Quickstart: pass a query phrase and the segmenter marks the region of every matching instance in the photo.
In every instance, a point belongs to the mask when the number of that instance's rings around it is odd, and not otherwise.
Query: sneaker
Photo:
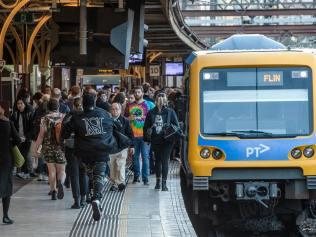
[[[39,174],[39,176],[37,180],[38,181],[45,181],[43,179],[43,175],[41,174]]]
[[[80,205],[82,208],[86,206],[87,204],[86,200],[81,199],[83,200],[80,201]]]
[[[63,199],[64,195],[63,185],[62,185],[60,180],[58,180],[57,183],[57,188],[58,192],[57,195],[58,199]]]
[[[43,181],[48,181],[48,176],[44,175],[43,176]]]
[[[123,191],[125,188],[126,187],[125,184],[122,183],[118,185],[118,189],[119,191]]]
[[[148,180],[146,180],[142,183],[144,183],[144,185],[148,186],[149,184]]]
[[[86,199],[86,203],[91,203],[92,201],[92,195],[91,194],[87,194]]]
[[[52,191],[51,200],[57,200],[57,192],[56,191]]]
[[[24,179],[30,179],[31,177],[29,173],[25,174],[24,175]]]
[[[118,191],[119,190],[117,186],[116,185],[112,185],[110,189],[110,191]]]
[[[34,173],[30,173],[30,175],[29,173],[30,177],[34,178],[39,177],[38,175]]]
[[[25,176],[25,174],[21,172],[22,173],[17,173],[16,176],[17,177],[24,180],[26,179]]]
[[[99,221],[101,219],[101,215],[100,202],[99,200],[95,200],[93,201],[92,202],[92,208],[93,214],[93,218],[95,221]]]
[[[74,203],[71,207],[71,209],[80,209],[81,207],[81,205],[77,203]]]
[[[134,177],[133,184],[138,183],[136,182],[140,182],[140,181],[139,177]]]

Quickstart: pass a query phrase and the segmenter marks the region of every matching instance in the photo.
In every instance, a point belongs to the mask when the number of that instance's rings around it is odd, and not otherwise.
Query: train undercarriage
[[[183,193],[186,199],[188,211],[194,216],[208,225],[208,237],[234,237],[272,236],[307,237],[316,236],[316,194],[315,190],[309,190],[305,180],[245,180],[231,181],[233,180],[215,181],[208,181],[208,189],[191,181],[182,172],[181,177],[181,185]]]

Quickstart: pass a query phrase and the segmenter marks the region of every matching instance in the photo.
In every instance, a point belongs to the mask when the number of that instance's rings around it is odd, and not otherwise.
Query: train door
[[[191,172],[189,167],[188,158],[188,149],[189,129],[189,99],[190,101],[189,91],[190,77],[189,79],[190,72],[188,68],[184,76],[184,93],[182,97],[183,119],[183,132],[184,136],[182,140],[181,147],[182,172],[183,170],[184,172],[186,177],[190,177],[191,176]]]

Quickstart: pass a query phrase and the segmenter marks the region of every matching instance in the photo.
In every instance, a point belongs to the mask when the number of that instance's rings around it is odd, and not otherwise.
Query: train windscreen
[[[306,67],[273,67],[269,68],[259,68],[203,69],[200,74],[201,133],[205,135],[215,135],[246,137],[291,137],[309,135],[313,129],[312,102],[312,73],[310,68]]]

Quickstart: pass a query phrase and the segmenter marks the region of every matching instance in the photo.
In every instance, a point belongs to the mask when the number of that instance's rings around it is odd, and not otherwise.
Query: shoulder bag
[[[173,142],[177,140],[177,139],[181,137],[182,133],[182,131],[180,127],[171,123],[171,112],[168,108],[167,115],[167,122],[164,128],[164,138],[166,141]]]
[[[25,160],[18,147],[17,146],[13,146],[11,150],[12,155],[14,160],[14,166],[18,168],[22,167],[25,161]]]

